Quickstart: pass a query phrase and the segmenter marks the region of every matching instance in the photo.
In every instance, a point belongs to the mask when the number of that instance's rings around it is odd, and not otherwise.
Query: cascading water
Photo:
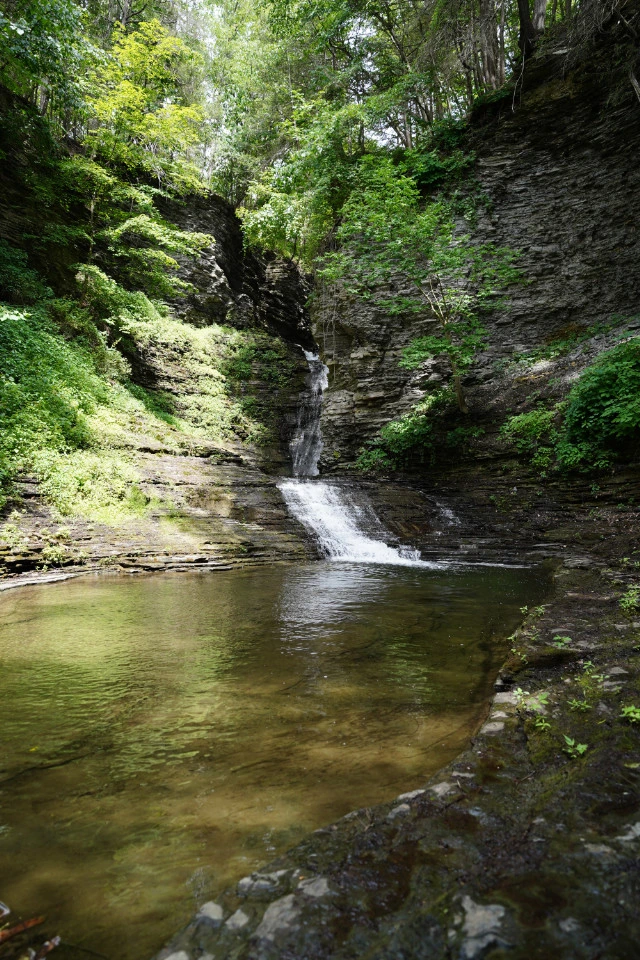
[[[391,547],[382,539],[377,539],[372,533],[383,537],[387,533],[362,494],[343,484],[314,480],[319,474],[318,463],[322,448],[320,417],[323,392],[328,384],[328,368],[323,364],[318,355],[304,350],[309,368],[307,393],[299,409],[296,431],[290,445],[294,478],[280,482],[278,486],[292,515],[302,523],[316,539],[325,556],[330,560],[348,562],[436,566],[421,561],[419,551],[408,547]]]
[[[307,378],[308,391],[299,407],[295,434],[290,444],[292,457],[293,473],[295,477],[311,477],[319,475],[318,462],[323,447],[320,424],[320,416],[323,391],[328,387],[328,368],[322,362],[317,354],[303,350],[309,367]]]

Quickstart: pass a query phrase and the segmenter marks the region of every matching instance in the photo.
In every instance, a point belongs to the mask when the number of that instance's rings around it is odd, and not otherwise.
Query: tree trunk
[[[520,29],[518,45],[524,57],[528,56],[534,51],[535,47],[536,35],[530,13],[529,0],[518,0],[518,9]]]
[[[498,45],[495,0],[479,0],[480,18],[479,27],[483,57],[484,86],[496,89],[498,82]]]
[[[454,364],[452,363],[454,389],[459,410],[464,414],[468,414],[469,410],[464,393],[459,372]]]
[[[533,28],[537,38],[544,34],[547,0],[534,0]]]

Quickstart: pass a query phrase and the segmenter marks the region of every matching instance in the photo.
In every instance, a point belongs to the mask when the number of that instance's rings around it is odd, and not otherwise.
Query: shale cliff
[[[475,195],[473,216],[458,227],[475,244],[494,242],[515,252],[522,281],[507,290],[501,305],[483,318],[489,341],[468,375],[465,385],[471,410],[468,423],[481,425],[489,436],[472,451],[482,459],[496,451],[489,441],[508,411],[515,411],[536,390],[538,397],[560,394],[592,357],[614,340],[598,330],[613,321],[616,329],[637,329],[640,292],[638,223],[640,212],[640,106],[626,74],[608,71],[616,37],[608,35],[602,39],[596,56],[570,67],[561,37],[518,83],[497,101],[478,108],[466,136],[465,147],[475,152],[476,161],[467,187]],[[370,301],[360,301],[334,285],[318,289],[313,306],[313,329],[331,373],[323,411],[324,471],[339,471],[352,466],[362,445],[383,425],[403,413],[448,376],[442,360],[434,359],[415,371],[403,370],[398,363],[409,340],[425,333],[424,318],[391,316]],[[430,476],[432,471],[417,461],[407,469],[410,475]],[[535,364],[536,352],[559,355]],[[448,462],[457,463],[465,451],[456,450]],[[437,464],[447,460],[446,447],[438,452]],[[572,350],[571,337],[581,339]]]
[[[84,417],[88,432],[84,450],[60,452],[52,470],[18,475],[10,487],[0,530],[0,576],[14,584],[32,576],[54,578],[59,567],[68,575],[80,569],[144,570],[208,568],[309,555],[309,547],[285,509],[274,479],[290,469],[289,443],[295,426],[299,395],[304,390],[307,365],[300,345],[312,346],[307,310],[308,282],[291,261],[246,253],[236,213],[224,200],[212,195],[162,202],[167,222],[214,237],[197,257],[180,256],[180,278],[189,286],[170,303],[167,318],[103,335],[112,339],[124,361],[100,376],[98,398]],[[14,140],[2,141],[14,161],[0,172],[0,241],[27,246],[31,264],[38,266],[59,298],[75,290],[74,259],[81,256],[77,246],[51,243],[47,237],[72,230],[85,212],[53,207],[44,211],[40,242],[36,244],[37,198],[29,188],[32,160]],[[84,334],[67,319],[69,299],[48,300],[63,318],[58,328],[49,328],[60,348]]]

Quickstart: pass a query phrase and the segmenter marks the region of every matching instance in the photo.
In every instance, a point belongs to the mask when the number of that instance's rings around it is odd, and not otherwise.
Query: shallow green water
[[[196,906],[317,828],[358,806],[386,800],[417,786],[462,748],[481,719],[510,632],[521,617],[517,608],[540,599],[546,584],[534,571],[485,568],[434,571],[417,568],[320,563],[204,575],[165,575],[142,579],[87,579],[11,592],[0,598],[0,898],[20,914],[47,913],[47,932],[98,951],[113,960],[145,960],[188,918]],[[55,951],[61,960],[82,955],[69,945]]]

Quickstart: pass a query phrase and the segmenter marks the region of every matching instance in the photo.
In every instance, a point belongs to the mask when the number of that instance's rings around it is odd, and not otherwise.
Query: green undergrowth
[[[633,337],[604,352],[586,369],[572,385],[565,400],[550,406],[540,403],[533,409],[511,417],[502,427],[501,434],[504,441],[535,470],[545,476],[551,471],[577,470],[587,472],[606,469],[622,459],[634,460],[640,451],[640,337]]]
[[[461,416],[455,407],[455,399],[451,388],[443,388],[430,394],[399,418],[388,423],[379,430],[376,436],[360,449],[354,468],[365,473],[394,471],[415,463],[432,465],[439,459],[448,457],[478,440],[485,431],[479,426],[459,421]]]
[[[640,337],[626,335],[626,339],[600,354],[571,385],[564,400],[549,403],[539,401],[530,409],[509,417],[501,427],[500,436],[503,445],[542,479],[553,475],[575,471],[587,473],[609,469],[619,461],[634,461],[640,453]],[[469,417],[462,417],[455,409],[452,388],[444,387],[431,393],[402,416],[386,424],[360,451],[355,466],[362,472],[388,472],[416,465],[431,465],[475,444],[483,434],[484,430]]]
[[[121,335],[140,352],[151,351],[158,359],[166,382],[164,389],[150,390],[132,382],[130,366],[116,347],[107,345],[108,334],[98,330],[89,312],[74,301],[62,301],[49,297],[30,307],[0,304],[0,505],[11,495],[13,481],[22,474],[34,475],[42,494],[61,516],[78,515],[108,523],[118,523],[159,506],[158,501],[144,492],[136,452],[150,443],[173,454],[195,452],[203,440],[223,447],[230,442],[266,442],[281,392],[290,384],[291,372],[285,345],[261,331],[240,331],[214,326],[198,330],[157,311],[120,318]],[[266,381],[266,396],[255,399],[262,381]]]

